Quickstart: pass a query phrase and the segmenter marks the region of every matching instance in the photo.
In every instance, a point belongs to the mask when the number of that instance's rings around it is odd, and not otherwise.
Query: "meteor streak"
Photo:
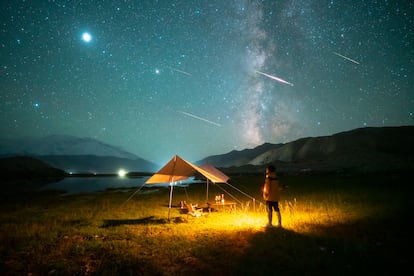
[[[360,63],[350,58],[340,54],[336,52],[333,52],[334,54],[343,58],[354,63],[359,65]]]
[[[182,111],[177,111],[183,114],[194,118],[199,120],[204,121],[211,124],[216,125],[216,126],[221,127],[221,124],[216,123],[211,121],[204,118],[198,117],[200,116],[193,115],[193,114]]]
[[[166,67],[169,68],[171,70],[181,73],[186,75],[191,76],[191,74],[187,72],[181,70],[168,66]]]
[[[255,72],[265,76],[269,78],[277,81],[281,83],[291,85],[289,86],[294,86],[293,84],[285,80],[275,76],[259,71],[255,70],[257,71]]]

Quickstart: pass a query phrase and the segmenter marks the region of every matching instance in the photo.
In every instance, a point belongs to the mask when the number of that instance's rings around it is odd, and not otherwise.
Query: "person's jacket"
[[[281,186],[279,185],[279,181],[275,172],[271,172],[266,175],[264,186],[263,189],[263,196],[264,200],[269,201],[278,201],[280,200],[280,196]]]

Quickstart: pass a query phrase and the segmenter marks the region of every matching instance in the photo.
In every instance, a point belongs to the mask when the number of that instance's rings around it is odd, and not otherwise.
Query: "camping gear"
[[[170,185],[169,206],[168,219],[170,219],[170,214],[172,202],[173,192],[173,184],[178,181],[187,179],[197,173],[199,173],[205,177],[210,181],[214,183],[226,183],[229,178],[218,170],[212,166],[205,166],[204,169],[193,164],[183,159],[176,154],[168,163],[146,181],[145,184],[152,184],[169,183]]]

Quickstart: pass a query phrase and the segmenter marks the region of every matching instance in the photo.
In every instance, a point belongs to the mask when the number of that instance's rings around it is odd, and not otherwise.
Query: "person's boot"
[[[278,227],[282,227],[282,222],[281,213],[279,212],[275,212],[277,213],[278,223]]]

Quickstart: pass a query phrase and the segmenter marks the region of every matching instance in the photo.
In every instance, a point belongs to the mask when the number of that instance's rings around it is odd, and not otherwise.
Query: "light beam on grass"
[[[342,224],[357,219],[350,214],[344,207],[336,203],[316,201],[298,202],[296,199],[289,201],[281,201],[279,206],[281,211],[283,229],[303,234],[316,231],[314,229],[329,227],[335,225]],[[189,219],[191,224],[198,228],[222,231],[266,231],[265,225],[267,224],[267,213],[264,204],[260,204],[255,212],[242,210],[232,211],[226,211],[212,212],[205,217],[194,219]],[[276,226],[276,215],[274,212],[273,218],[273,222]]]

